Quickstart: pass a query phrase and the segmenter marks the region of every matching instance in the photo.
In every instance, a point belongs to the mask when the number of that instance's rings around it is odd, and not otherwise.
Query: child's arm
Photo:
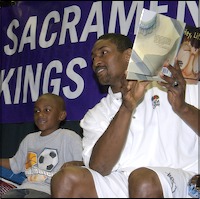
[[[2,166],[8,169],[11,169],[9,159],[0,159],[0,166]]]

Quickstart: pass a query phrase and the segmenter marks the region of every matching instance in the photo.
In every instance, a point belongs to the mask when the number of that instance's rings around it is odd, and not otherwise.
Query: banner
[[[106,89],[99,85],[92,70],[91,51],[94,43],[98,37],[105,33],[112,32],[121,33],[129,36],[133,42],[142,9],[144,8],[158,12],[185,22],[190,25],[198,26],[198,21],[199,1],[16,1],[15,5],[0,8],[0,29],[1,33],[0,42],[0,96],[1,112],[0,123],[8,123],[29,122],[33,121],[33,107],[34,103],[41,94],[49,92],[57,94],[63,97],[66,102],[67,120],[80,120],[88,110],[94,106],[106,93]]]

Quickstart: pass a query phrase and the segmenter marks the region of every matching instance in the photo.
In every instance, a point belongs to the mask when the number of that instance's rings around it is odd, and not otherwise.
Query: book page
[[[186,25],[180,48],[177,55],[182,72],[183,76],[189,83],[193,83],[192,79],[193,80],[199,81],[200,79],[200,67],[199,63],[200,59],[200,28],[197,28],[192,26]]]
[[[131,80],[134,75],[131,77],[129,73],[136,73],[137,78],[139,78],[139,74],[148,76],[147,79],[151,80],[159,79],[158,74],[162,69],[162,65],[167,59],[171,65],[174,65],[174,60],[177,54],[181,41],[185,27],[185,23],[179,21],[174,19],[152,11],[145,9],[143,9],[139,23],[139,27],[137,32],[133,46],[131,57],[129,61],[127,78]],[[170,72],[167,71],[166,75],[170,76]]]

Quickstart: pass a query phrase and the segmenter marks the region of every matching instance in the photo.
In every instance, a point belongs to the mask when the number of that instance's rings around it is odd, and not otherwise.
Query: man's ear
[[[132,49],[130,48],[126,50],[125,53],[125,59],[128,64],[131,56],[132,50]]]
[[[67,112],[65,111],[61,111],[60,113],[59,120],[62,121],[66,118],[67,114]]]

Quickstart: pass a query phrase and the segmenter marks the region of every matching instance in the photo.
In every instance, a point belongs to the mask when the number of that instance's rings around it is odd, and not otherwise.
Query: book
[[[14,188],[17,188],[18,186],[18,185],[5,179],[1,178],[0,179],[0,197],[1,199],[3,195],[8,191]]]
[[[184,32],[180,46],[177,56],[178,61],[179,59],[180,69],[181,67],[183,77],[190,83],[197,82],[195,81],[200,81],[200,67],[199,63],[200,59],[200,28],[198,27],[196,27],[186,24]]]
[[[16,184],[21,185],[22,183],[26,178],[25,173],[23,172],[16,174],[15,175],[11,169],[8,169],[2,166],[0,166],[0,178],[2,178],[8,180],[10,182],[12,182]]]
[[[137,32],[135,38],[130,59],[128,64],[127,73],[127,79],[138,80],[163,81],[158,74],[161,72],[168,76],[172,76],[170,72],[166,67],[162,67],[163,64],[167,59],[173,67],[178,51],[179,51],[186,24],[186,23],[180,21],[175,19],[155,12],[144,8],[142,11]]]

